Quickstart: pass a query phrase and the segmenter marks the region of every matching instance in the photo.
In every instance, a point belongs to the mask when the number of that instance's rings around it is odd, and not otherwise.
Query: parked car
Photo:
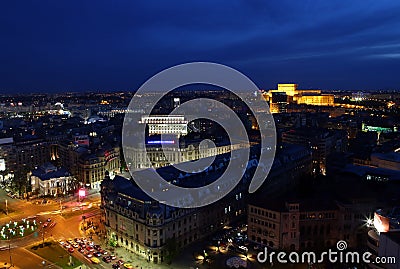
[[[100,262],[101,261],[97,258],[96,257],[92,257],[91,260],[91,262],[95,264],[99,264]]]
[[[107,256],[103,256],[102,260],[107,263],[110,263],[111,261],[111,257]]]

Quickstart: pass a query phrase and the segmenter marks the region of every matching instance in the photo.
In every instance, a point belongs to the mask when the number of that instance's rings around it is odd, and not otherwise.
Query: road
[[[4,190],[0,190],[0,203],[4,203],[1,208],[5,208],[5,201],[6,199],[10,215],[0,213],[0,225],[4,225],[10,221],[18,220],[32,216],[37,216],[37,221],[44,223],[51,217],[51,222],[48,227],[43,229],[42,224],[36,232],[26,237],[9,241],[4,240],[0,240],[0,264],[6,261],[9,265],[11,253],[12,264],[20,268],[28,268],[32,269],[39,268],[58,268],[48,262],[43,266],[43,259],[25,249],[28,246],[50,238],[57,240],[60,238],[72,238],[81,236],[79,229],[80,224],[82,220],[82,215],[95,215],[100,213],[100,209],[96,205],[99,201],[99,195],[94,195],[85,199],[82,204],[76,201],[61,201],[61,203],[55,202],[48,204],[37,204],[17,199],[13,199],[7,196]],[[66,208],[61,210],[61,206]],[[78,254],[76,257],[80,258]]]

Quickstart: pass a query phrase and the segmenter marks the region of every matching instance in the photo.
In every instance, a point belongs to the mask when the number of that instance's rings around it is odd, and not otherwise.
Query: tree
[[[19,196],[21,196],[24,191],[26,192],[30,190],[31,188],[30,180],[28,180],[28,176],[27,175],[29,171],[29,169],[25,166],[23,166],[21,167],[15,171],[15,174],[12,183],[12,187],[17,191]]]
[[[174,258],[176,257],[179,252],[179,249],[175,238],[170,238],[166,240],[165,247],[167,253],[166,254],[166,259],[167,263],[171,263]]]
[[[112,234],[112,235],[109,239],[109,245],[112,247],[116,247],[117,245],[117,241],[115,235],[116,234]]]

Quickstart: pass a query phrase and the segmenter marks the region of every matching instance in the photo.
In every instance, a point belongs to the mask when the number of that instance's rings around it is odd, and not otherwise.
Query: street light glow
[[[86,191],[83,189],[79,189],[78,195],[80,196],[78,197],[85,197],[86,195]]]

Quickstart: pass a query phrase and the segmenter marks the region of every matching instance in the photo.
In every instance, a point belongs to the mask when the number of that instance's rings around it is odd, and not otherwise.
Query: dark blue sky
[[[0,1],[0,92],[107,90],[119,90],[136,89],[146,80],[159,71],[177,64],[194,61],[210,61],[228,65],[246,74],[262,88],[274,87],[278,82],[298,82],[301,88],[312,87],[326,89],[361,89],[398,88],[400,81],[400,1],[363,0],[359,1],[294,1],[237,0],[177,1],[95,0],[91,1],[79,0],[60,1],[56,0],[39,0],[25,1]]]

